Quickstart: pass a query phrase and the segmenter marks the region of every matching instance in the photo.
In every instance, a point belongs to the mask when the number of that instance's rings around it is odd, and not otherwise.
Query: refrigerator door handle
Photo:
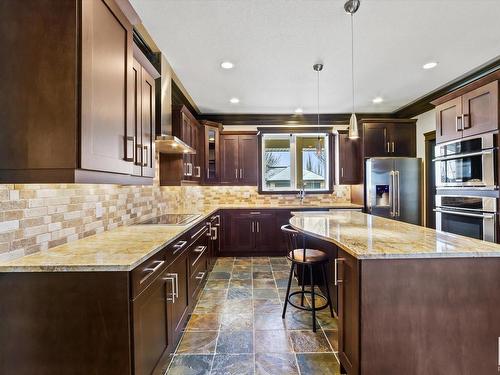
[[[394,172],[396,173],[395,174],[397,179],[397,192],[396,190],[397,198],[397,209],[395,213],[395,216],[398,217],[400,216],[400,174],[398,170]]]
[[[390,203],[389,201],[390,207],[390,216],[393,217],[394,217],[395,213],[394,206],[394,191],[395,187],[394,180],[394,171],[391,170],[390,173],[389,197]]]

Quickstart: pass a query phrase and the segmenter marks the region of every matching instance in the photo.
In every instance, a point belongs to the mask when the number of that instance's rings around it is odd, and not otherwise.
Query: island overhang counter
[[[336,256],[332,263],[331,282],[337,286],[338,300],[337,314],[339,319],[339,357],[342,369],[348,374],[491,374],[498,373],[500,356],[500,245],[442,232],[423,227],[352,211],[324,213],[299,213],[290,220],[291,227],[307,235],[316,246],[336,247]]]

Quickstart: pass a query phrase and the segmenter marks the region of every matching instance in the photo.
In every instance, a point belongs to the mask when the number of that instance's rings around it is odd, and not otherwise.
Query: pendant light
[[[319,134],[320,130],[320,72],[321,72],[323,68],[323,64],[313,64],[313,68],[317,73],[317,119],[318,135],[316,145],[316,152],[317,156],[321,156],[322,150],[321,139]]]
[[[360,0],[348,0],[344,5],[345,11],[350,14],[351,22],[351,72],[352,94],[352,113],[350,118],[348,138],[355,139],[359,138],[358,124],[357,119],[355,112],[355,100],[354,77],[354,36],[353,17],[359,8],[360,4]]]

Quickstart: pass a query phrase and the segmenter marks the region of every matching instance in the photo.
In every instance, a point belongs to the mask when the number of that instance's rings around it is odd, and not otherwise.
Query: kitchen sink
[[[139,223],[138,224],[142,225],[146,224],[163,225],[186,225],[190,223],[200,217],[202,215],[196,214],[164,214],[147,220]]]

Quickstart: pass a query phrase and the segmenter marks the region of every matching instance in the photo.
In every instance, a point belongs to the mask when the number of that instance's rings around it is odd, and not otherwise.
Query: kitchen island
[[[500,302],[500,245],[351,211],[332,213],[300,213],[289,221],[294,228],[328,245],[337,247],[338,258],[334,262],[332,274],[338,287],[339,355],[342,368],[348,374],[384,375],[389,374],[493,374],[499,372]]]

